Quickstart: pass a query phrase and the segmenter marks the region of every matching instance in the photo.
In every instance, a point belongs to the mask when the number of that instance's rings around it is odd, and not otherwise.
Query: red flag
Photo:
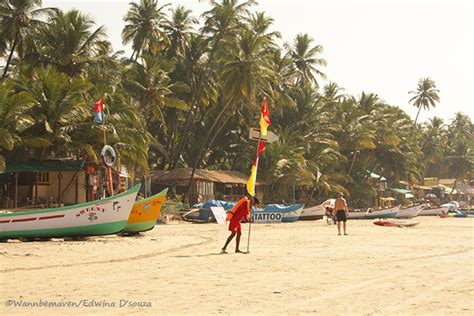
[[[267,104],[265,96],[262,103],[262,104],[260,120],[259,122],[260,124],[260,131],[262,136],[266,136],[267,134],[267,129],[270,124],[271,124],[269,110]]]
[[[260,138],[259,141],[257,155],[259,157],[265,149],[265,144]]]

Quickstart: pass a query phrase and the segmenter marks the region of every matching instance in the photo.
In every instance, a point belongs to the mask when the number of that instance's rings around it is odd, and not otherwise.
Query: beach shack
[[[13,163],[7,163],[5,169],[0,175],[0,207],[5,208],[28,208],[37,206],[42,207],[56,207],[65,204],[74,204],[81,203],[86,201],[86,189],[85,165],[82,160],[64,159],[48,159],[40,161],[33,161]]]
[[[70,158],[49,158],[42,160],[32,160],[25,162],[7,162],[5,170],[0,173],[0,208],[10,209],[19,208],[45,208],[76,204],[99,199],[104,196],[103,192],[106,186],[104,173],[100,166],[94,163]],[[115,193],[130,186],[129,177],[124,167],[119,171],[113,170],[113,184]]]
[[[214,170],[196,169],[188,195],[189,202],[190,204],[206,201],[210,199],[223,199],[231,201],[237,200],[241,197],[246,194],[246,187],[248,176],[238,171],[224,170]],[[170,171],[155,171],[151,172],[151,185],[152,193],[158,192],[164,188],[169,186],[171,195],[185,195],[189,185],[189,181],[192,172],[192,168],[177,168]],[[256,195],[259,199],[263,200],[263,187],[264,183],[257,181],[256,186]]]

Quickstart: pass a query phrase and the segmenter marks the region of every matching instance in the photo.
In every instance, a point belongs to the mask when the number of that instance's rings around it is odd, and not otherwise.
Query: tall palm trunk
[[[458,177],[457,179],[457,176],[453,185],[453,187],[451,191],[450,195],[452,195],[454,191],[457,184]]]
[[[217,116],[213,124],[207,133],[204,141],[201,147],[199,154],[194,162],[192,171],[189,180],[187,192],[190,190],[195,171],[199,166],[201,162],[204,155],[207,151],[214,141],[217,135],[232,115],[230,115],[226,118],[222,119],[222,118],[232,103],[232,99],[226,102],[226,103]]]
[[[417,127],[416,126],[417,120],[421,110],[421,106],[420,106],[417,112],[417,113],[414,123],[413,128]]]
[[[213,59],[218,46],[221,40],[222,36],[220,35],[216,37],[216,41],[211,51],[207,62],[203,72],[199,78],[196,92],[197,94],[193,99],[191,109],[188,113],[185,120],[184,127],[179,145],[178,145],[176,153],[173,154],[171,158],[170,170],[174,169],[176,166],[178,158],[181,154],[188,139],[189,135],[189,130],[191,126],[191,123],[195,116],[197,112],[198,103],[201,99],[202,93],[204,87],[204,83],[212,71]],[[191,181],[194,175],[193,171],[190,181]]]
[[[15,49],[18,43],[19,38],[19,34],[17,33],[14,41],[8,58],[7,61],[2,77],[2,81],[5,78],[8,71],[9,65],[10,67],[11,60],[13,56]]]

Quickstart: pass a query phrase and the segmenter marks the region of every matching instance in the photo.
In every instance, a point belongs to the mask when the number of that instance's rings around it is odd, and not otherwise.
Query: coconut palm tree
[[[178,55],[182,58],[185,57],[189,48],[189,44],[190,36],[194,31],[193,27],[198,23],[198,19],[191,15],[191,10],[186,10],[183,6],[179,6],[172,10],[172,14],[170,19],[163,26],[163,28],[168,37],[170,41],[169,52],[171,57]]]
[[[436,103],[440,101],[439,95],[439,91],[436,87],[435,83],[432,79],[428,78],[423,78],[419,80],[417,90],[408,92],[415,95],[408,101],[413,104],[418,110],[414,123],[414,127],[416,126],[417,120],[420,112],[422,108],[428,110],[432,108],[436,107]]]
[[[167,144],[172,140],[168,139],[174,136],[171,132],[175,130],[174,121],[167,119],[167,114],[166,109],[172,108],[178,111],[185,111],[188,107],[186,102],[176,97],[179,92],[188,92],[190,87],[180,82],[171,82],[169,77],[170,67],[167,63],[163,63],[157,55],[146,52],[142,54],[141,63],[133,62],[125,73],[123,84],[125,90],[132,98],[142,113],[148,129],[155,137],[159,138],[161,145],[157,147],[161,153],[166,158],[162,161],[162,165],[169,162],[169,157],[171,153],[163,150],[163,146],[168,148]]]
[[[318,45],[311,47],[313,40],[308,34],[298,34],[294,40],[293,45],[284,44],[288,51],[288,56],[292,59],[297,84],[304,82],[310,82],[318,87],[319,84],[315,76],[317,76],[325,80],[326,76],[318,67],[325,66],[327,65],[327,61],[319,56],[323,51],[322,45]]]
[[[200,38],[204,40],[206,49],[202,57],[206,60],[200,67],[194,64],[197,75],[193,78],[194,84],[190,85],[192,93],[191,107],[185,119],[183,129],[182,127],[183,134],[171,160],[177,161],[186,145],[189,144],[189,136],[193,134],[190,131],[192,125],[198,126],[200,123],[202,111],[207,112],[209,98],[208,100],[207,96],[217,94],[210,91],[216,89],[217,67],[219,60],[219,56],[215,56],[227,38],[234,40],[244,26],[244,23],[250,15],[249,8],[257,2],[252,0],[241,3],[237,0],[223,0],[219,1],[211,0],[212,8],[201,15],[205,18],[204,25],[201,29]],[[195,175],[193,171],[191,178]],[[207,91],[207,95],[202,95]]]
[[[67,12],[59,11],[49,14],[49,24],[45,27],[41,28],[40,35],[35,49],[38,55],[38,60],[44,65],[51,65],[60,71],[70,76],[80,75],[90,67],[101,63],[105,63],[109,61],[110,43],[105,40],[106,36],[105,30],[103,26],[94,29],[95,24],[90,17],[82,14],[77,10],[71,10]]]
[[[35,69],[31,76],[22,75],[17,82],[17,89],[21,92],[26,94],[32,99],[33,105],[28,113],[35,119],[35,123],[25,132],[32,136],[41,137],[48,140],[48,144],[43,144],[41,152],[37,153],[37,158],[43,158],[47,155],[58,153],[65,154],[75,154],[70,152],[68,147],[71,143],[74,132],[86,119],[90,115],[90,111],[81,94],[90,87],[86,81],[80,78],[71,78],[50,66],[45,68],[41,67]]]
[[[21,134],[34,124],[34,118],[27,114],[28,111],[34,103],[32,99],[26,92],[18,92],[13,89],[13,81],[4,81],[0,86],[0,173],[5,169],[5,152],[12,151],[17,145],[24,145],[23,140]]]
[[[133,52],[130,59],[136,61],[144,49],[155,50],[159,50],[169,44],[169,39],[163,29],[163,26],[168,23],[163,10],[168,4],[158,7],[158,0],[140,0],[140,3],[131,2],[129,10],[124,18],[125,26],[122,32],[122,39],[124,46],[132,41],[132,46]]]
[[[24,41],[27,33],[45,23],[45,22],[38,19],[41,15],[51,13],[57,9],[51,8],[41,8],[42,0],[7,0],[0,3],[0,33],[1,37],[0,48],[0,56],[9,48],[10,50],[5,67],[3,72],[2,79],[6,77],[15,51],[19,54],[17,55],[22,57],[24,49]]]

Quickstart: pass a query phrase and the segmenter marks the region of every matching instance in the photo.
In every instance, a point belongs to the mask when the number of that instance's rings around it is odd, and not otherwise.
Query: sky
[[[314,45],[321,44],[324,48],[322,56],[329,64],[321,69],[327,76],[327,80],[320,83],[332,81],[344,88],[347,93],[359,96],[362,91],[375,93],[390,105],[399,106],[414,119],[418,110],[408,103],[411,96],[408,92],[416,90],[418,80],[428,77],[434,80],[440,92],[440,103],[428,112],[422,110],[419,119],[420,123],[434,116],[442,117],[448,124],[458,111],[467,114],[474,122],[474,61],[474,1],[468,0],[331,0],[259,0],[253,11],[263,11],[274,19],[273,30],[282,33],[281,43],[291,43],[297,34],[306,33],[314,39]],[[104,25],[114,50],[124,50],[130,56],[131,48],[122,44],[121,33],[124,26],[123,17],[129,8],[129,0],[43,0],[43,7],[55,7],[65,10],[76,8],[92,17],[98,26]],[[208,2],[196,0],[158,0],[160,6],[171,2],[171,8],[181,4],[198,17],[210,7]]]

